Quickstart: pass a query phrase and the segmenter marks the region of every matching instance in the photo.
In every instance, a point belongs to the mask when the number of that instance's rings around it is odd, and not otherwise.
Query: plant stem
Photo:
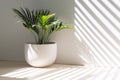
[[[30,29],[29,28],[30,31],[33,35],[35,39],[36,44],[37,43],[37,39],[35,33]]]
[[[41,44],[40,35],[39,33],[38,36],[38,44]]]
[[[45,44],[45,42],[46,30],[44,30],[43,33],[43,44]]]

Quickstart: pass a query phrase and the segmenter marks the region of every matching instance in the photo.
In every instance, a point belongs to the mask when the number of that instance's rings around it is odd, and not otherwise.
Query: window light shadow
[[[54,66],[46,68],[22,68],[12,72],[1,75],[0,79],[13,80],[13,79],[16,80],[65,80],[63,79],[68,80],[105,80],[103,79],[110,80],[118,80],[120,79],[119,74],[120,74],[120,70],[119,68],[107,67],[108,68],[104,67],[93,67],[91,66],[87,67],[83,66],[85,67],[81,66],[64,66],[56,65],[58,66]],[[59,66],[58,68],[56,67]]]
[[[104,66],[120,66],[119,62],[120,58],[120,26],[119,28],[120,22],[119,14],[120,12],[120,8],[118,7],[118,3],[115,2],[119,2],[120,4],[120,1],[108,1],[100,0],[102,1],[86,0],[88,1],[80,0],[75,0],[75,8],[74,6],[75,14],[74,12],[75,17],[74,22],[75,20],[75,27],[76,31],[75,34],[77,34],[78,39],[83,40],[84,40],[86,44],[88,47],[90,53],[93,59],[91,63],[95,62],[94,63],[95,65]]]

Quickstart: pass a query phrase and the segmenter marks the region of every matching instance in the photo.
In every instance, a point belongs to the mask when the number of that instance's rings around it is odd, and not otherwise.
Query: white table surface
[[[86,66],[70,65],[54,64],[52,66],[44,68],[35,68],[30,66],[24,62],[16,61],[0,61],[0,80],[120,80],[120,68],[116,67],[94,67],[90,66],[84,67]]]

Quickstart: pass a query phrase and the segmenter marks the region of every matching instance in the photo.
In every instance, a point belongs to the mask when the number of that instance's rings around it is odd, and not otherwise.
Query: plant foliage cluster
[[[30,10],[27,8],[22,8],[18,9],[13,9],[13,10],[22,21],[24,27],[28,29],[28,30],[32,32],[35,38],[36,43],[39,44],[45,44],[49,42],[49,38],[50,36],[53,32],[65,29],[67,29],[71,28],[70,26],[63,24],[63,22],[59,19],[55,17],[55,13],[51,13],[50,10],[46,10],[42,9],[38,10]]]

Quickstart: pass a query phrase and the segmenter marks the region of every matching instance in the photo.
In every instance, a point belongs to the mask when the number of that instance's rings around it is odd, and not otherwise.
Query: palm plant
[[[18,9],[13,9],[13,10],[22,21],[23,22],[23,26],[27,28],[28,30],[32,32],[35,38],[36,43],[39,44],[45,44],[49,42],[49,38],[50,36],[53,32],[65,29],[67,29],[71,28],[70,26],[63,24],[63,23],[60,19],[56,18],[54,13],[52,13],[48,10],[40,9],[42,10],[30,10],[27,8],[24,9],[22,8]]]

